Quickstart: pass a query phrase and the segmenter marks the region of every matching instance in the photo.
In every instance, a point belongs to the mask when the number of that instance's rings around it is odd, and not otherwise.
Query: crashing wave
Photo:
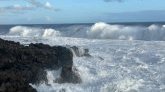
[[[91,28],[87,33],[89,38],[106,39],[124,40],[159,40],[157,41],[165,40],[165,36],[164,38],[165,32],[165,25],[157,25],[153,24],[147,27],[141,26],[131,26],[117,25],[113,25],[102,22],[101,22],[94,24]]]
[[[162,26],[165,28],[165,25]]]
[[[61,36],[60,32],[54,29],[49,28],[49,29],[36,28],[32,27],[20,26],[14,26],[16,27],[12,27],[9,32],[9,35],[13,35],[25,37],[41,37],[45,38],[52,37]]]
[[[91,26],[87,25],[81,25],[83,26],[77,25],[71,26],[64,28],[60,28],[57,30],[49,28],[46,29],[34,27],[20,26],[16,26],[11,28],[8,34],[10,35],[14,35],[24,37],[37,37],[48,38],[61,36],[77,38],[87,38],[100,39],[104,39],[123,40],[136,40],[155,41],[165,41],[165,25],[159,25],[153,24],[149,26],[129,25],[125,25],[109,24],[102,22],[98,22]],[[59,30],[61,31],[58,31]]]

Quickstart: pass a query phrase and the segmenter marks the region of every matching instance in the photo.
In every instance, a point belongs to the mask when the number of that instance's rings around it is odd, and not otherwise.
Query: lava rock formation
[[[52,70],[62,68],[61,76],[60,80],[55,81],[61,83],[80,83],[81,81],[80,77],[74,73],[73,68],[72,70],[73,64],[73,55],[69,48],[58,46],[54,46],[52,47],[48,45],[40,43],[34,44],[32,43],[27,46],[22,45],[18,42],[11,41],[7,41],[2,39],[0,39],[0,92],[37,92],[36,90],[29,85],[29,83],[34,84],[45,83],[43,82],[47,83],[47,78],[46,76],[47,74],[45,70],[48,69]]]

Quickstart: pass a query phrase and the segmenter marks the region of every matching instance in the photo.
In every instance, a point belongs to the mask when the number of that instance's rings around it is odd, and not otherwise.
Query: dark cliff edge
[[[62,83],[80,83],[81,81],[80,76],[74,72],[72,68],[73,66],[73,55],[70,49],[60,46],[52,46],[52,47],[48,45],[40,43],[34,44],[32,43],[27,46],[22,45],[18,42],[11,41],[7,41],[2,39],[0,39],[0,92],[37,92],[36,89],[32,88],[29,84],[30,83],[32,84],[47,83],[47,78],[46,76],[47,74],[45,70],[49,69],[52,70],[62,68],[61,77],[57,80],[55,80],[55,82]]]

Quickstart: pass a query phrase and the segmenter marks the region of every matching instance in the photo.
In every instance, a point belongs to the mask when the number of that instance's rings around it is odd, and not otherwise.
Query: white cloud
[[[23,6],[22,4],[22,6],[18,4],[12,5],[10,6],[0,7],[0,11],[1,13],[8,12],[15,12],[13,13],[23,11],[36,9],[37,8],[41,8],[49,10],[58,11],[60,10],[55,8],[48,2],[44,3],[40,2],[42,1],[36,0],[23,0],[21,1],[25,1],[31,4],[30,6]],[[9,2],[10,1],[11,2],[16,0],[0,0],[1,1],[8,1]]]
[[[45,7],[52,8],[52,5],[48,2],[46,2],[45,5]]]
[[[17,4],[15,5],[3,7],[0,7],[0,12],[17,12],[29,10],[33,10],[34,8],[35,7],[27,6],[22,6]]]
[[[55,11],[59,11],[60,10],[55,8],[48,2],[47,2],[44,4],[36,0],[25,0],[34,6],[40,8],[42,8]]]

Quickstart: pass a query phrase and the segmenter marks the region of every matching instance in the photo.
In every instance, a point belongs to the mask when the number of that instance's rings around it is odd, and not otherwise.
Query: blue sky
[[[0,0],[0,24],[41,24],[50,23],[48,24],[57,23],[88,23],[101,22],[99,21],[106,22],[132,22],[153,21],[165,21],[165,0]]]

